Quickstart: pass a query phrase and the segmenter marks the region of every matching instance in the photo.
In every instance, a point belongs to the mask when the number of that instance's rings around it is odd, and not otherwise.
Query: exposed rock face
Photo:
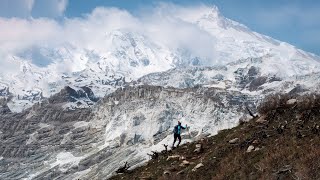
[[[153,85],[158,86],[182,88],[188,88],[201,86],[206,87],[214,87],[222,89],[231,89],[241,91],[249,91],[253,94],[258,94],[262,96],[277,92],[290,92],[290,95],[299,94],[307,92],[318,92],[320,85],[319,81],[320,73],[300,74],[300,75],[293,73],[286,74],[286,69],[279,71],[282,67],[280,69],[276,69],[272,66],[274,65],[278,66],[278,64],[269,64],[272,56],[265,55],[261,57],[241,59],[229,63],[224,66],[202,67],[194,67],[176,68],[163,72],[149,74],[142,77],[132,84],[136,83]]]
[[[42,103],[38,103],[31,108],[20,113],[1,114],[0,119],[0,137],[1,141],[0,150],[1,164],[8,164],[0,167],[0,179],[16,179],[37,177],[42,178],[52,178],[61,176],[63,170],[55,168],[56,156],[63,152],[72,150],[73,154],[79,154],[87,151],[91,148],[89,144],[101,142],[99,138],[102,133],[100,130],[78,125],[82,123],[85,124],[93,117],[90,109],[80,109],[72,111],[67,111],[62,108],[62,104],[67,102],[62,101],[61,93],[54,96]],[[67,164],[66,169],[71,168],[72,164]],[[72,167],[71,171],[76,171],[77,167]]]
[[[143,86],[133,87],[129,86],[119,90],[101,100],[100,105],[96,108],[97,115],[96,119],[100,120],[101,124],[105,124],[106,128],[105,140],[108,145],[119,146],[119,152],[125,152],[131,150],[128,154],[135,157],[134,161],[129,163],[130,165],[148,158],[142,152],[150,152],[149,147],[159,150],[163,149],[162,144],[172,144],[173,139],[172,134],[172,129],[179,119],[184,124],[188,124],[195,134],[204,134],[209,133],[214,134],[223,127],[225,128],[234,126],[238,123],[239,115],[245,113],[245,103],[254,104],[252,97],[238,92],[230,92],[213,88],[192,88],[186,89],[166,88],[158,86]],[[103,172],[92,171],[102,177],[108,175],[108,172],[113,172],[116,168],[109,166],[103,166]],[[110,155],[110,163],[119,163],[119,156]],[[182,134],[183,141],[188,137]]]
[[[76,102],[81,98],[86,98],[94,102],[98,102],[98,98],[96,98],[90,88],[86,87],[82,87],[78,90],[76,90],[68,86],[67,86],[61,90],[58,94],[59,95],[54,97],[56,98],[49,98],[49,102],[52,103],[57,103],[72,102]]]
[[[0,87],[0,96],[8,96],[10,94],[9,89],[8,87]]]
[[[249,85],[249,90],[251,91],[258,90],[258,88],[262,85],[266,83],[268,78],[264,76],[260,76],[262,77],[258,77],[252,80]]]
[[[6,98],[0,98],[0,115],[6,114],[11,112],[11,111],[7,105],[7,101]]]
[[[68,87],[56,95],[41,103],[36,104],[31,108],[19,113],[8,113],[0,116],[0,136],[1,140],[0,151],[1,163],[10,165],[0,167],[0,179],[19,179],[24,178],[47,179],[60,178],[69,179],[82,177],[82,179],[105,178],[117,169],[118,165],[128,161],[131,167],[147,160],[147,154],[152,148],[162,150],[164,144],[172,144],[172,129],[178,120],[188,124],[196,134],[210,133],[215,134],[218,130],[232,127],[238,124],[239,115],[245,113],[245,104],[254,104],[253,97],[237,92],[227,91],[211,88],[200,88],[184,89],[166,88],[155,86],[144,86],[132,87],[128,86],[113,93],[100,100],[93,110],[86,108],[69,110],[64,108],[67,100],[82,98],[82,94]]]

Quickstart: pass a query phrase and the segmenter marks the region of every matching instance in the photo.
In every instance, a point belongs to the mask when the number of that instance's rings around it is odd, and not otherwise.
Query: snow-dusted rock
[[[168,156],[166,160],[168,161],[173,160],[178,160],[182,157],[179,155],[171,155],[173,156]]]
[[[251,145],[247,148],[246,152],[248,153],[251,152],[256,148],[252,145]]]
[[[203,167],[205,166],[201,163],[197,164],[192,170],[192,171],[196,171],[198,169],[202,167]]]
[[[190,165],[190,162],[186,160],[183,160],[181,164],[178,166],[184,167]]]
[[[230,140],[229,141],[230,144],[234,144],[239,142],[239,138],[235,138]]]
[[[290,99],[285,103],[288,105],[293,105],[298,101],[295,99]]]

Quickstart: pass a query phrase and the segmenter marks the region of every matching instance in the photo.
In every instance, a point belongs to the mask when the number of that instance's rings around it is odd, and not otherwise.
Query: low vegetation
[[[112,179],[202,179],[320,179],[320,95],[313,95],[295,96],[277,94],[272,96],[267,97],[265,102],[261,103],[258,109],[260,115],[232,129],[223,130],[213,137],[208,137],[192,143],[187,143],[172,151],[165,151],[149,161],[143,166],[112,177]]]

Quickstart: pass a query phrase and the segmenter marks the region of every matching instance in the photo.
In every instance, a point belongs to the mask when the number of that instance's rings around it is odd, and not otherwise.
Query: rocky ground
[[[259,107],[260,116],[255,117],[248,122],[244,122],[232,129],[220,131],[217,135],[210,137],[204,137],[192,143],[185,144],[176,149],[161,152],[143,166],[132,170],[127,170],[111,178],[114,179],[320,179],[320,131],[319,127],[320,123],[320,98],[315,95],[301,96],[297,97],[281,96],[266,97],[266,102]],[[124,164],[119,164],[120,168]]]
[[[5,104],[2,105],[0,120],[0,179],[21,179],[25,178],[34,179],[50,179],[53,177],[64,176],[67,175],[58,170],[55,158],[59,152],[64,151],[75,150],[74,154],[78,151],[78,155],[91,149],[90,143],[97,143],[101,141],[100,137],[103,132],[80,125],[87,123],[92,117],[92,113],[90,109],[77,109],[72,111],[63,109],[62,105],[66,102],[70,101],[79,96],[73,89],[66,87],[60,93],[55,95],[40,103],[35,104],[34,106],[20,113],[11,113]],[[81,124],[77,127],[75,123]],[[69,153],[64,155],[70,155]]]
[[[162,149],[162,144],[171,141],[171,131],[178,119],[192,127],[189,133],[193,135],[214,133],[215,135],[218,130],[233,127],[238,123],[239,117],[243,115],[247,106],[252,107],[255,103],[252,96],[238,92],[229,91],[213,88],[199,88],[178,89],[144,85],[133,87],[129,86],[118,90],[111,94],[101,99],[91,109],[83,105],[96,100],[89,88],[74,89],[70,87],[66,87],[60,92],[24,111],[19,113],[11,112],[7,105],[6,99],[0,100],[0,179],[107,179],[117,168],[118,164],[124,164],[125,160],[132,166],[141,164],[149,157],[145,154],[153,149]],[[193,141],[191,139],[184,136],[184,140]]]

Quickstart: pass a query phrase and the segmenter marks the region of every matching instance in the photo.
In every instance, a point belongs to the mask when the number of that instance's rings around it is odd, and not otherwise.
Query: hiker
[[[177,146],[178,148],[181,141],[181,137],[180,135],[181,133],[181,129],[185,129],[187,128],[187,124],[186,123],[186,127],[184,127],[182,126],[180,121],[178,121],[178,125],[175,126],[173,131],[174,135],[174,141],[172,147],[173,148],[174,148],[174,144],[175,144],[177,137],[179,141]]]

